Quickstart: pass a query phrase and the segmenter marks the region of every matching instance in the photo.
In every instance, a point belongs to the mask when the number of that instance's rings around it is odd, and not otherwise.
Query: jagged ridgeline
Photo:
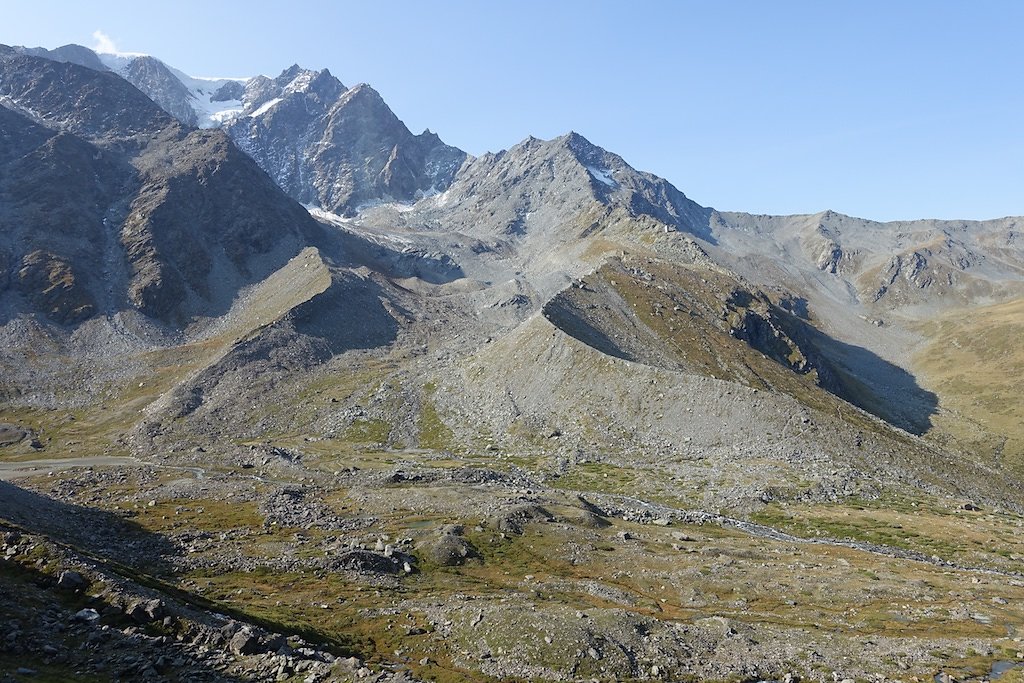
[[[427,131],[413,135],[373,88],[295,65],[274,77],[195,79],[151,56],[105,55],[74,45],[53,49],[0,47],[0,528],[0,671],[127,680],[828,680],[990,676],[1013,667],[1024,618],[1020,568],[1024,403],[1016,390],[1024,281],[1021,219],[879,223],[833,213],[767,216],[713,210],[574,132],[474,158]]]

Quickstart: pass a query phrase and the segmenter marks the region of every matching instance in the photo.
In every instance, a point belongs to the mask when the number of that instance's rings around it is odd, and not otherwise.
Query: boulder
[[[237,655],[249,655],[259,653],[261,644],[257,635],[248,629],[242,628],[235,633],[231,638],[228,645],[231,652]]]
[[[75,571],[63,571],[59,576],[57,583],[58,587],[68,590],[76,591],[84,588],[88,584],[81,574]]]
[[[454,566],[463,564],[466,560],[480,557],[479,553],[469,541],[462,537],[463,527],[456,525],[449,525],[441,528],[437,536],[429,539],[420,544],[420,548],[432,562],[442,566]]]

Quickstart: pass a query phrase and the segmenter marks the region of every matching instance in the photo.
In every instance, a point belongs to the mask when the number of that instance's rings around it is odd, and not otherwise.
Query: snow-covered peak
[[[102,63],[111,70],[119,74],[123,74],[134,59],[149,56],[141,53],[116,53],[98,52],[97,55]]]
[[[166,109],[186,122],[203,128],[216,127],[223,125],[239,115],[244,108],[240,99],[242,89],[237,86],[233,89],[236,97],[223,97],[227,85],[248,82],[247,78],[227,78],[193,77],[150,56],[125,53],[102,53],[98,56],[107,67],[126,78]],[[144,80],[136,77],[136,64],[142,64],[142,60],[159,65],[170,75],[161,82],[149,78]],[[181,88],[174,84],[172,78],[180,83]]]

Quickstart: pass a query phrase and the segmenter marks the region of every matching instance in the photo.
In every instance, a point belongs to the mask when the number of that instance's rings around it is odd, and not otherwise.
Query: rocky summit
[[[879,223],[833,213],[768,217],[713,209],[574,132],[473,158],[428,131],[413,135],[373,88],[299,66],[245,80],[193,78],[153,57],[104,55],[73,44],[55,49],[0,47],[0,680],[109,681],[1014,681],[1024,675],[1024,403],[1016,386],[1024,365],[1019,342],[1024,301],[1024,218]]]

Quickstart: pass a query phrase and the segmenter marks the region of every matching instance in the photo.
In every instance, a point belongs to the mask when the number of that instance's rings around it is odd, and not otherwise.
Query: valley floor
[[[553,478],[545,464],[495,452],[477,455],[423,450],[401,451],[317,443],[298,462],[266,449],[241,466],[223,463],[187,470],[90,458],[74,464],[53,459],[4,465],[0,514],[6,521],[3,586],[24,596],[6,603],[4,661],[12,681],[24,667],[57,680],[75,670],[99,680],[564,680],[781,680],[788,674],[803,680],[929,680],[942,672],[957,680],[983,680],[1021,660],[1024,593],[1022,517],[1001,510],[967,509],[953,500],[927,497],[805,505],[767,504],[743,521],[617,493],[627,473],[609,465],[580,464]],[[243,628],[254,633],[252,645],[221,633]],[[157,619],[136,607],[159,600]],[[78,571],[83,583],[64,581],[66,571]],[[73,616],[90,607],[96,619]]]

